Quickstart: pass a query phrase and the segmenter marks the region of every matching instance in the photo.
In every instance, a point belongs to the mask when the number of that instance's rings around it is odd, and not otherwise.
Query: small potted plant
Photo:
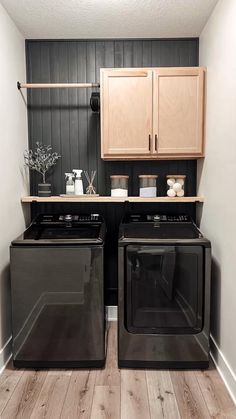
[[[36,142],[36,146],[35,150],[25,150],[24,157],[25,165],[29,167],[30,170],[34,170],[41,174],[42,178],[42,183],[38,183],[38,196],[44,197],[51,196],[51,184],[46,182],[46,174],[57,162],[57,161],[61,156],[56,152],[52,152],[52,147],[49,145],[45,145],[39,142]]]

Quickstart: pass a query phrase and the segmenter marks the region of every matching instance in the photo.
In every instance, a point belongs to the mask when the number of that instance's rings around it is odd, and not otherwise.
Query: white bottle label
[[[66,194],[74,194],[74,185],[66,185]]]
[[[82,179],[76,179],[75,182],[75,195],[83,195],[83,184]]]
[[[139,196],[142,197],[156,197],[157,193],[157,188],[155,187],[144,187],[139,189]]]
[[[127,197],[128,195],[128,190],[126,189],[116,188],[118,189],[111,189],[111,196],[116,197]]]

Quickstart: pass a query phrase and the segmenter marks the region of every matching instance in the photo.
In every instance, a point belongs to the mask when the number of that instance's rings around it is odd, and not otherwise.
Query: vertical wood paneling
[[[124,67],[133,67],[133,56],[134,58],[133,49],[133,42],[131,41],[124,41],[123,48],[123,63]]]
[[[69,116],[70,138],[70,155],[71,167],[74,168],[79,167],[78,154],[79,156],[79,135],[78,112],[78,89],[69,89],[68,93],[69,103],[70,108],[69,111]],[[68,43],[68,64],[69,80],[72,82],[78,82],[77,56],[77,48],[76,43]]]
[[[41,107],[40,112],[41,110],[42,126],[42,138],[45,139],[44,142],[51,145],[51,105],[51,90],[47,89],[42,89],[41,94]],[[41,45],[40,54],[41,52],[40,63],[40,73],[42,82],[47,82],[51,80],[50,69],[50,50],[49,44],[50,43],[46,42]],[[52,172],[49,172],[48,181],[53,184]]]
[[[103,44],[105,44],[105,67],[108,68],[113,68],[115,65],[115,58],[114,45],[114,41],[107,41]]]
[[[124,41],[114,41],[114,66],[119,68],[120,67],[124,67]]]
[[[64,173],[75,168],[80,168],[84,170],[97,170],[96,185],[100,194],[110,194],[110,174],[126,174],[130,175],[129,186],[129,193],[133,195],[138,194],[138,174],[159,173],[158,184],[158,194],[163,196],[166,192],[165,175],[174,172],[187,175],[186,189],[188,195],[194,195],[196,191],[196,161],[171,161],[103,162],[100,157],[100,133],[99,114],[92,113],[89,104],[92,89],[66,89],[38,90],[28,91],[29,145],[33,147],[36,141],[52,144],[53,148],[63,156],[48,179],[52,181],[53,193],[58,194],[65,192],[65,186]],[[44,41],[27,41],[26,47],[27,61],[27,82],[74,82],[99,81],[100,67],[147,66],[193,66],[198,65],[198,39],[170,40],[161,40],[122,40]],[[87,204],[32,205],[32,217],[41,212],[66,212],[91,211],[100,212],[106,219],[108,232],[107,239],[105,265],[105,296],[106,304],[117,304],[117,248],[118,226],[124,211],[141,212],[149,211],[156,212],[186,212],[195,217],[195,204],[178,204],[170,206],[162,204],[131,204],[126,207],[122,204],[111,205],[97,204]],[[36,195],[39,178],[37,174],[31,173],[31,193]]]
[[[142,44],[142,66],[144,67],[148,67],[152,66],[152,41],[143,41]]]
[[[96,136],[96,126],[97,122],[96,114],[94,114],[89,105],[87,108],[87,123],[88,129],[87,127],[88,132],[87,139],[87,150],[89,158],[88,161],[88,165],[87,170],[91,171],[92,170],[97,170],[97,164],[98,158]],[[88,41],[87,44],[87,63],[86,80],[88,81],[92,80],[93,82],[96,78],[96,43],[93,41]],[[90,96],[91,98],[92,89],[88,88],[90,89],[86,89],[87,99],[87,104],[89,104]]]
[[[70,171],[71,165],[70,140],[70,133],[69,116],[70,112],[69,97],[69,89],[59,89],[60,111],[60,127],[61,149],[61,167],[62,171],[61,174],[62,180],[64,177],[64,173]],[[59,77],[61,83],[69,81],[69,77],[68,70],[69,66],[68,59],[68,42],[64,42],[60,49],[59,58],[58,56],[59,64]]]
[[[41,94],[41,104],[42,126],[42,137],[47,139],[47,143],[51,145],[51,109],[50,105],[51,101],[50,95],[51,91],[50,89],[42,89]],[[46,42],[42,44],[40,50],[41,54],[40,59],[40,76],[42,82],[47,82],[51,80],[50,73],[50,53],[49,44],[50,43]]]
[[[97,168],[97,173],[95,181],[96,190],[102,191],[104,186],[104,182],[103,180],[105,176],[105,171],[104,173],[105,168],[103,163],[101,159],[97,157],[101,155],[101,151],[100,130],[100,114],[93,114],[93,119],[95,127],[94,128],[94,140],[96,143],[96,150],[97,156],[96,154]],[[105,41],[96,41],[96,55],[95,59],[96,67],[96,73],[95,82],[100,82],[100,68],[104,68],[106,64],[105,45]],[[96,91],[100,91],[97,88]]]
[[[77,93],[79,98],[78,114],[79,134],[79,155],[78,157],[79,167],[83,167],[86,171],[88,167],[87,137],[87,94],[86,89],[78,89]],[[78,78],[78,82],[86,82],[87,57],[86,41],[85,43],[84,41],[77,44],[77,58]]]
[[[181,48],[179,47],[180,60],[179,65],[182,66],[190,66],[190,59],[189,42],[188,40],[184,40],[181,46]]]
[[[151,65],[154,67],[158,67],[162,65],[161,60],[160,50],[160,46],[161,44],[159,40],[154,40],[156,41],[152,41],[151,46]],[[167,41],[162,41],[165,42]]]
[[[54,150],[61,153],[61,141],[60,118],[60,96],[59,89],[52,89],[50,93],[51,101],[51,144]],[[51,82],[59,82],[59,59],[58,61],[59,53],[59,42],[50,43],[50,66]],[[52,180],[53,190],[54,193],[58,193],[58,191],[64,191],[63,186],[64,180],[64,176],[62,179],[62,161],[60,158],[53,170]],[[45,142],[45,138],[43,141]]]
[[[142,67],[143,65],[143,43],[139,41],[134,41],[133,44],[133,66],[136,67]]]
[[[173,66],[174,63],[173,58],[171,53],[172,49],[172,47],[170,41],[166,40],[165,42],[160,43],[160,58],[161,66],[170,67],[168,66]]]
[[[29,104],[31,124],[32,136],[29,132],[29,146],[32,148],[37,141],[41,142],[45,140],[43,138],[42,127],[42,123],[41,100],[41,89],[35,89],[30,92],[30,99]],[[37,43],[34,47],[29,46],[29,56],[31,71],[32,82],[41,82],[41,44]],[[34,194],[37,192],[37,183],[40,182],[40,176],[34,172],[30,172],[31,193]]]

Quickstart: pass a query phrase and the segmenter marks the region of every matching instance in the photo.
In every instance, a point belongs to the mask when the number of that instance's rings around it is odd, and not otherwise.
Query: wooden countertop
[[[151,198],[145,198],[137,196],[122,197],[100,196],[93,196],[95,197],[85,195],[83,196],[52,196],[48,197],[28,196],[22,197],[21,200],[22,203],[43,202],[54,203],[52,202],[58,203],[69,202],[73,203],[74,202],[99,202],[103,203],[108,202],[106,203],[125,202],[135,202],[140,203],[138,202],[169,203],[185,203],[204,202],[204,196],[195,196],[173,197],[173,198],[166,196],[162,196]]]

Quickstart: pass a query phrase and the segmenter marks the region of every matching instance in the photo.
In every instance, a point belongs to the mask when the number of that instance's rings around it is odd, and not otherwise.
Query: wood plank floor
[[[193,418],[204,419],[231,419],[236,418],[236,408],[227,391],[222,380],[213,365],[206,371],[166,371],[117,369],[117,363],[116,322],[111,322],[109,326],[108,339],[108,350],[106,368],[102,370],[50,370],[46,371],[18,370],[9,365],[0,377],[0,418],[5,419],[39,419],[44,418],[57,419],[98,419],[102,418],[119,419],[189,419]]]

